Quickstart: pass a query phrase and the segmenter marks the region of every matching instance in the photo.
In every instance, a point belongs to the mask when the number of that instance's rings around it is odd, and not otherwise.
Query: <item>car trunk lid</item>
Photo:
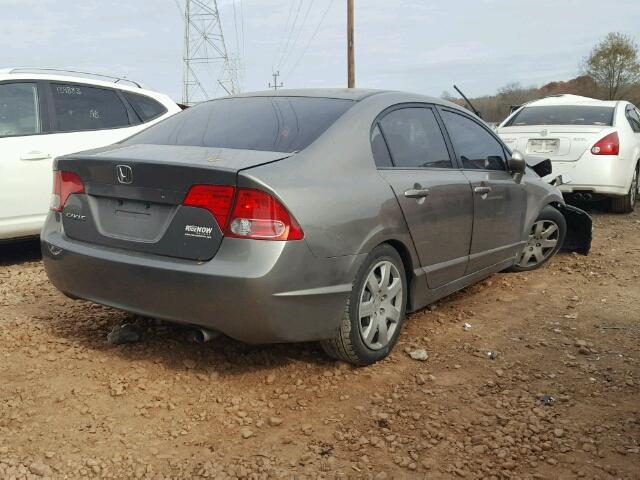
[[[518,150],[527,155],[543,156],[554,161],[562,161],[573,162],[579,160],[585,152],[612,129],[610,126],[594,126],[564,125],[562,126],[525,126],[500,128],[498,132],[503,141],[513,150]]]
[[[56,169],[76,173],[81,179],[84,186],[84,193],[70,196],[61,214],[65,234],[72,239],[90,243],[142,252],[200,261],[212,259],[222,241],[224,225],[219,225],[212,213],[204,208],[182,205],[191,186],[202,185],[235,186],[237,173],[242,170],[291,156],[285,153],[196,147],[149,145],[135,145],[115,149],[108,149],[62,157],[56,161]]]

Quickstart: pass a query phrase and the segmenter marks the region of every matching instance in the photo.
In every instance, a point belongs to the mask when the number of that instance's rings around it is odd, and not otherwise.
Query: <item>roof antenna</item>
[[[482,119],[482,115],[481,114],[473,105],[470,101],[459,88],[455,85],[453,85],[453,87],[462,97],[470,108],[470,110],[474,112],[478,117]]]

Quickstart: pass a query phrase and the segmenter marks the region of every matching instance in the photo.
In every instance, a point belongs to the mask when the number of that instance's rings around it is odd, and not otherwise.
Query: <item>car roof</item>
[[[0,80],[43,80],[50,81],[71,82],[119,89],[134,92],[160,94],[142,83],[125,77],[121,77],[104,74],[51,68],[29,67],[7,67],[5,68],[0,68]]]
[[[620,101],[606,101],[583,96],[568,94],[561,94],[547,97],[529,102],[524,107],[539,106],[570,105],[613,107],[618,105]]]
[[[384,90],[347,88],[309,88],[307,89],[289,89],[269,90],[243,93],[231,96],[234,97],[304,97],[326,98],[345,99],[358,101],[375,94],[388,92]]]
[[[391,90],[355,88],[310,88],[308,89],[285,89],[248,92],[222,98],[274,97],[300,97],[344,99],[348,100],[359,101],[375,96],[384,96],[388,98],[390,103],[411,103],[409,102],[437,104],[469,112],[458,105],[443,99],[413,93]]]

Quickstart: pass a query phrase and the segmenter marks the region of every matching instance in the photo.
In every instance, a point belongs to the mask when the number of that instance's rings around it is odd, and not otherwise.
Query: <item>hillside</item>
[[[520,105],[525,102],[545,97],[550,95],[565,94],[572,94],[598,98],[606,98],[603,93],[588,75],[577,77],[567,81],[556,81],[548,83],[539,88],[533,87],[526,88],[517,83],[512,83],[500,88],[495,95],[472,98],[470,100],[481,113],[486,122],[501,122],[509,113],[512,105]],[[627,88],[623,93],[620,98],[624,100],[628,100],[637,105],[640,104],[640,84]],[[442,97],[461,105],[466,105],[462,99],[451,95],[444,91]]]

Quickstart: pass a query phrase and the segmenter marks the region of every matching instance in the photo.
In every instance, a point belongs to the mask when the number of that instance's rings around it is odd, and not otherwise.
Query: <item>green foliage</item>
[[[594,47],[589,56],[584,59],[583,66],[584,73],[592,78],[605,92],[606,97],[611,100],[618,99],[625,89],[640,81],[640,62],[638,46],[632,38],[625,34],[613,32],[608,34],[603,40]]]

